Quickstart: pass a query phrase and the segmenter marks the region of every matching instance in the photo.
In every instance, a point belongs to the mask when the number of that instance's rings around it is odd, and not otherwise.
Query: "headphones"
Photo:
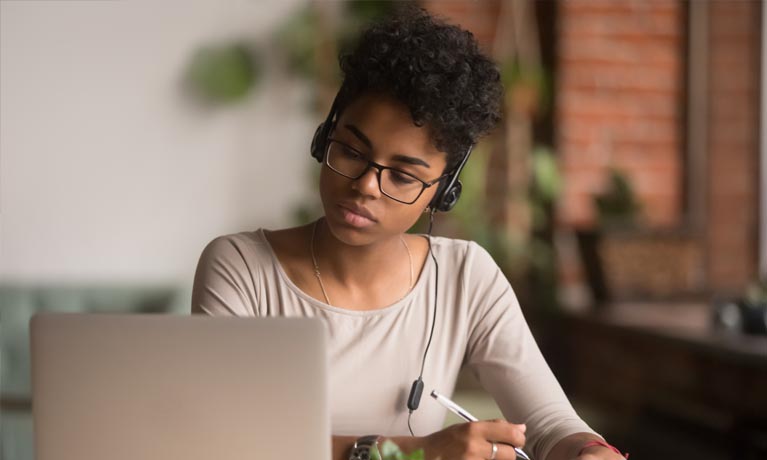
[[[429,209],[442,212],[448,212],[454,207],[460,197],[462,189],[462,183],[458,178],[473,149],[474,144],[471,144],[459,163],[446,177],[439,185],[435,195],[429,204]],[[338,100],[341,90],[334,99],[329,113],[325,121],[318,126],[313,137],[310,149],[311,156],[321,163],[323,162],[327,146],[327,142],[331,132],[335,125],[338,108]]]

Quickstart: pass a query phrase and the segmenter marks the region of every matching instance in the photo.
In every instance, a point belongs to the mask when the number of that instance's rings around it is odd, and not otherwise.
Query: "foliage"
[[[397,445],[397,444],[392,441],[387,439],[382,444],[380,450],[380,457],[374,450],[370,460],[424,460],[424,451],[421,449],[415,451],[408,454],[403,453]]]
[[[486,179],[489,171],[489,156],[487,150],[489,143],[479,144],[461,173],[461,181],[463,185],[461,199],[451,213],[452,217],[457,221],[466,238],[473,240],[488,250],[506,272],[519,271],[529,268],[541,272],[553,271],[553,249],[548,242],[535,236],[530,240],[524,235],[506,231],[505,227],[494,224],[488,214],[489,198],[485,190]],[[550,225],[547,208],[553,205],[559,195],[562,186],[560,175],[553,152],[548,147],[538,146],[533,150],[531,166],[532,184],[528,195],[523,197],[492,197],[497,200],[520,199],[527,200],[531,207],[534,229],[540,230]]]
[[[510,58],[501,63],[500,68],[502,84],[506,90],[507,97],[512,99],[511,105],[534,116],[540,116],[544,114],[550,109],[552,100],[552,85],[548,74],[544,68],[539,66],[521,65],[518,59]]]
[[[398,8],[403,6],[406,2],[401,0],[397,1],[393,0],[377,0],[355,1],[345,1],[344,7],[345,20],[339,30],[339,34],[338,38],[340,50],[346,50],[351,48],[357,41],[361,33],[366,25],[391,14]]]
[[[761,280],[763,281],[751,283],[746,290],[745,299],[748,304],[756,306],[757,305],[767,305],[767,280]]]
[[[391,0],[385,1],[346,1],[342,7],[343,16],[340,22],[327,30],[323,29],[320,16],[316,5],[310,3],[298,11],[285,22],[276,34],[276,41],[280,50],[286,57],[289,69],[292,73],[312,81],[317,81],[319,73],[317,56],[321,47],[326,46],[330,43],[338,43],[341,49],[345,49],[355,43],[358,36],[366,24],[388,14],[404,2]],[[334,61],[331,66],[340,80],[340,71]]]
[[[610,170],[610,178],[608,187],[604,192],[594,197],[594,201],[598,212],[599,224],[603,227],[624,227],[633,225],[640,210],[640,205],[637,199],[632,185],[627,175],[621,171],[614,168]]]
[[[515,241],[514,236],[503,231],[500,226],[494,225],[488,213],[488,199],[485,189],[485,184],[489,166],[488,143],[481,143],[475,148],[470,161],[466,163],[461,174],[462,191],[461,198],[451,212],[451,217],[457,221],[461,230],[467,238],[476,242],[494,256],[501,266],[505,268],[518,265],[518,261],[524,256],[522,246]]]
[[[554,154],[550,148],[542,146],[538,146],[533,149],[532,156],[532,182],[530,196],[530,203],[532,208],[533,218],[533,228],[539,230],[544,228],[550,223],[546,207],[553,205],[561,192],[562,186],[562,180]]]
[[[288,68],[291,72],[304,78],[313,79],[317,74],[315,54],[317,49],[321,44],[321,40],[328,40],[320,35],[320,20],[318,12],[311,4],[308,4],[289,18],[276,33],[276,43],[286,58]]]
[[[257,55],[253,54],[244,44],[233,44],[231,45],[214,45],[202,47],[193,55],[187,70],[187,78],[192,90],[208,102],[219,103],[230,103],[242,99],[254,85],[261,73],[260,62]]]

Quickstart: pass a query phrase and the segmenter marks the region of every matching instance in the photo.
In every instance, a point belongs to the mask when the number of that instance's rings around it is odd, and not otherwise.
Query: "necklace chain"
[[[327,304],[333,306],[329,298],[323,283],[317,260],[315,255],[314,246],[316,231],[319,220],[319,218],[314,224],[312,228],[312,233],[310,243],[310,251],[314,268],[314,274],[318,281]],[[404,296],[398,300],[401,300],[409,293],[413,286],[413,276],[414,278],[412,256],[409,248],[402,235],[400,235],[400,240],[406,249],[409,261],[410,277],[410,284]]]

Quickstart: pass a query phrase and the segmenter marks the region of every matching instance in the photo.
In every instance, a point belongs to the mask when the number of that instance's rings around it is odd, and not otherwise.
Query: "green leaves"
[[[208,102],[219,103],[230,103],[241,99],[246,95],[260,74],[260,66],[256,57],[244,44],[208,46],[199,49],[192,58],[187,71],[187,78],[194,91]]]
[[[403,453],[397,445],[397,444],[390,440],[385,440],[380,447],[380,457],[376,451],[374,451],[371,460],[424,460],[424,453],[422,449],[417,450],[409,454]]]
[[[607,189],[601,194],[594,196],[594,202],[598,212],[599,222],[602,227],[630,227],[635,224],[636,217],[640,211],[640,204],[637,199],[636,195],[630,180],[627,174],[617,169],[612,168]]]

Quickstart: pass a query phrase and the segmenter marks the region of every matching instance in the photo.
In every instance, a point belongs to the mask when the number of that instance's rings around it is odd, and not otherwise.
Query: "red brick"
[[[592,199],[589,195],[583,194],[565,193],[562,200],[557,203],[557,219],[565,225],[578,228],[583,227],[588,227],[593,225],[595,214]]]
[[[710,91],[715,92],[725,92],[732,93],[733,96],[745,97],[755,94],[758,88],[758,81],[755,70],[741,67],[722,66],[715,68],[723,73],[710,77]]]
[[[636,14],[646,11],[649,5],[653,12],[665,13],[678,11],[680,7],[678,2],[674,0],[655,0],[651,1],[643,0],[568,0],[560,3],[562,10],[568,14],[597,13],[605,13]]]
[[[679,188],[680,184],[679,177],[680,172],[678,164],[670,163],[663,169],[652,170],[645,168],[639,171],[631,171],[630,179],[635,191],[640,197],[655,196],[675,197],[680,192]]]
[[[645,38],[649,35],[668,37],[677,37],[680,33],[679,27],[680,21],[677,12],[670,11],[663,14],[627,14],[598,12],[592,13],[584,13],[566,16],[562,22],[560,30],[564,36],[577,36],[582,37],[591,36],[611,38],[618,37],[630,37]]]
[[[757,120],[758,112],[754,104],[744,104],[743,98],[738,93],[734,94],[727,92],[716,91],[709,94],[709,107],[715,117],[719,119],[725,119],[740,122],[753,122]],[[752,95],[749,99],[757,96]]]
[[[679,133],[674,121],[660,118],[651,118],[593,116],[584,114],[577,117],[572,117],[562,122],[560,140],[566,142],[570,139],[582,139],[591,140],[595,139],[608,144],[613,142],[628,141],[642,141],[648,139],[653,139],[662,143],[677,142]]]
[[[574,88],[560,92],[558,101],[561,105],[560,116],[578,116],[583,113],[592,115],[613,114],[620,116],[633,116],[640,117],[644,116],[676,119],[679,115],[680,109],[673,93],[654,92],[617,91],[608,93],[604,92],[597,94],[586,89]]]
[[[655,68],[648,66],[629,66],[621,64],[615,65],[602,64],[588,68],[576,66],[569,68],[563,75],[563,84],[570,88],[599,91],[612,90],[649,90],[654,92],[678,90],[680,84],[678,72],[673,68]]]
[[[721,1],[713,1],[709,3],[710,31],[712,38],[715,40],[728,37],[739,37],[757,34],[760,14],[760,1],[736,0],[738,1],[725,0]]]
[[[472,32],[482,48],[487,52],[491,52],[492,50],[500,4],[499,0],[478,2],[462,1],[446,1],[431,0],[423,2],[423,7],[433,14],[443,17],[452,23],[457,24]]]
[[[678,196],[672,197],[644,197],[642,200],[642,208],[640,212],[640,221],[649,228],[673,228],[678,226],[681,222],[681,207]]]
[[[564,68],[568,71],[570,65],[581,63],[585,65],[616,64],[632,64],[638,66],[650,66],[662,68],[678,67],[678,42],[657,43],[650,46],[646,44],[640,46],[625,40],[607,40],[579,37],[561,42],[561,62],[568,65]]]
[[[758,129],[754,124],[738,119],[732,120],[721,117],[714,117],[710,122],[718,128],[710,133],[709,139],[713,148],[717,148],[721,147],[727,149],[745,145],[754,139]]]

